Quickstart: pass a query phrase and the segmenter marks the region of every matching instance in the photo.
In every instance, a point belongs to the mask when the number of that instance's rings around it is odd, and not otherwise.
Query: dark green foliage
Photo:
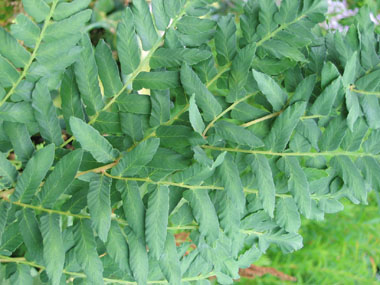
[[[74,279],[74,284],[133,283],[208,284],[207,277],[216,276],[219,284],[230,284],[239,277],[239,268],[245,268],[258,259],[273,243],[286,253],[300,249],[303,245],[299,231],[302,216],[312,220],[323,220],[325,213],[335,213],[342,210],[340,199],[347,198],[354,203],[366,204],[368,192],[379,189],[380,153],[380,92],[378,59],[379,39],[362,15],[347,34],[323,32],[317,24],[324,20],[326,2],[319,0],[284,0],[279,7],[273,1],[249,0],[237,15],[211,15],[218,3],[211,0],[152,0],[152,14],[146,0],[137,0],[105,20],[104,16],[115,8],[115,1],[96,0],[93,16],[86,8],[90,1],[24,0],[26,15],[19,15],[9,31],[0,28],[0,194],[0,250],[1,270],[0,281],[15,284],[63,284]],[[112,31],[94,45],[87,31],[101,26]],[[180,240],[182,234],[189,242]]]

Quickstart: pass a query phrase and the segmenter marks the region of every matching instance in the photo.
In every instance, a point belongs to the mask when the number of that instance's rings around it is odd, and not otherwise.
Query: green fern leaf
[[[30,273],[31,273],[31,267],[27,265],[23,264],[17,264],[15,273],[12,274],[10,280],[11,283],[12,281],[12,284],[19,285],[32,285],[33,283],[33,279]]]
[[[160,267],[167,280],[169,281],[169,284],[180,284],[181,282],[181,269],[175,241],[175,240],[173,236],[174,235],[168,234],[166,238],[164,251],[160,258]]]
[[[224,65],[230,62],[235,56],[237,51],[236,42],[236,26],[233,15],[222,16],[218,21],[215,36],[215,43],[217,54],[218,62],[220,65]]]
[[[31,209],[22,209],[19,213],[19,230],[22,236],[28,251],[33,259],[39,262],[42,260],[43,255],[43,251],[42,238],[37,219],[33,210]]]
[[[81,96],[86,106],[86,110],[89,115],[93,115],[102,108],[103,108],[104,104],[101,95],[98,79],[98,69],[95,60],[94,52],[91,43],[90,38],[86,35],[84,35],[81,40],[82,51],[78,60],[75,64],[75,71],[76,79]]]
[[[133,18],[134,20],[136,30],[142,42],[142,46],[145,51],[150,50],[154,46],[158,39],[158,36],[153,23],[151,13],[150,13],[148,4],[143,0],[136,0],[132,6],[132,12],[134,16]]]
[[[2,253],[10,256],[12,252],[13,252],[23,244],[23,238],[20,232],[19,228],[19,224],[15,222],[12,223],[5,227],[0,245],[0,250]]]
[[[36,86],[33,92],[32,101],[32,106],[34,110],[34,114],[37,121],[39,125],[41,135],[45,140],[58,146],[63,143],[61,135],[61,130],[58,119],[55,107],[54,106],[48,88],[46,87],[46,83],[39,81]]]
[[[8,161],[3,153],[0,153],[0,177],[1,177],[0,181],[0,185],[4,186],[5,185],[11,185],[15,183],[17,178],[18,173],[15,167]]]
[[[193,40],[195,40],[195,35],[197,35],[202,38],[201,34],[208,34],[210,35],[214,33],[214,30],[216,23],[215,21],[208,19],[203,19],[193,16],[184,16],[178,20],[177,27],[178,31],[179,31],[185,35],[189,35],[188,39]]]
[[[66,39],[70,37],[78,38],[80,35],[77,31],[81,29],[90,18],[92,13],[92,11],[88,9],[77,13],[61,21],[57,21],[49,25],[46,30],[44,40],[47,42],[51,42],[58,39]]]
[[[195,95],[193,94],[190,99],[189,114],[189,119],[192,126],[194,130],[200,134],[204,131],[205,127],[202,117],[198,108],[195,101]]]
[[[83,151],[81,150],[76,150],[66,155],[60,160],[59,160],[51,174],[48,177],[44,185],[41,190],[40,197],[41,205],[47,208],[51,208],[56,202],[60,195],[64,194],[70,186],[74,180],[77,172],[82,161]]]
[[[130,74],[136,70],[140,62],[140,49],[138,45],[137,38],[135,31],[133,23],[133,16],[132,11],[127,7],[124,13],[122,19],[117,28],[117,49],[121,65],[122,73],[125,74]]]
[[[32,107],[30,103],[29,102],[9,103],[7,102],[2,105],[0,109],[0,114],[3,120],[7,122],[13,122],[29,124],[32,122],[35,122],[35,120]]]
[[[19,44],[15,38],[7,32],[4,28],[0,27],[0,42],[1,40],[2,44],[0,47],[0,54],[4,57],[8,59],[14,66],[18,68],[23,67],[25,66],[31,56],[31,55],[23,46]]]
[[[278,225],[284,228],[287,232],[294,233],[298,232],[298,228],[299,229],[301,225],[301,221],[299,213],[297,209],[295,201],[291,198],[282,198],[284,199],[279,199],[279,200],[276,206],[275,218]]]
[[[133,275],[138,284],[147,284],[148,276],[149,263],[148,262],[148,257],[146,249],[145,244],[142,239],[137,237],[133,231],[129,231],[127,234],[130,251],[130,256],[129,261],[131,269],[132,269]]]
[[[294,196],[295,201],[297,204],[300,210],[306,217],[310,217],[311,211],[311,199],[308,180],[297,159],[298,158],[290,157],[286,159],[288,167],[290,172],[289,187],[292,192]]]
[[[264,146],[264,143],[257,137],[251,132],[247,130],[240,126],[235,126],[237,125],[224,121],[220,121],[215,125],[216,133],[224,139],[228,141],[242,145],[246,145],[253,148],[256,148]]]
[[[88,151],[93,155],[96,160],[100,162],[107,163],[113,161],[117,158],[118,154],[117,150],[113,149],[112,145],[103,137],[102,137],[98,131],[80,119],[75,117],[70,117],[70,125],[74,135],[81,144],[82,148]]]
[[[154,258],[158,260],[163,252],[164,250],[167,233],[166,228],[168,224],[169,202],[169,188],[166,186],[158,186],[149,196],[147,209],[146,213],[145,224],[145,230],[146,242],[148,246],[150,255]]]
[[[134,232],[138,238],[145,241],[145,208],[141,198],[139,188],[137,182],[133,181],[126,182],[122,181],[119,185],[118,191],[121,191],[124,213],[127,221],[130,227]]]
[[[205,121],[210,121],[216,117],[222,110],[221,106],[215,98],[205,86],[201,81],[195,72],[184,62],[181,69],[181,82],[187,94],[191,95],[195,93],[195,99],[198,106],[202,109]]]
[[[31,16],[38,22],[42,22],[48,15],[50,11],[49,7],[44,0],[23,0],[23,5],[26,12]]]
[[[164,31],[167,27],[169,25],[170,19],[167,15],[165,11],[165,7],[164,5],[165,1],[163,0],[153,0],[152,3],[152,11],[154,18],[155,23],[158,30]]]
[[[275,196],[276,192],[272,174],[272,170],[270,166],[269,161],[262,155],[256,155],[255,160],[254,166],[255,168],[255,172],[257,176],[259,191],[259,197],[266,213],[273,219],[275,204]]]
[[[245,204],[245,200],[242,182],[239,177],[239,171],[230,154],[227,154],[222,164],[218,169],[220,178],[225,189],[227,196],[231,199],[232,203],[236,210],[235,214],[239,216],[243,213]]]
[[[249,72],[250,67],[251,67],[256,50],[255,45],[251,44],[238,51],[237,50],[237,54],[232,63],[230,75],[229,80],[229,84],[230,92],[227,96],[227,101],[232,103],[244,97],[246,92],[245,92],[244,88],[247,83]]]
[[[174,18],[179,12],[184,5],[185,1],[183,0],[177,0],[179,1],[173,0],[167,0],[165,1],[164,2],[164,6],[166,14],[171,18]]]
[[[0,84],[4,87],[10,87],[17,82],[17,80],[19,77],[19,73],[15,67],[6,59],[0,55]]]
[[[68,3],[64,2],[58,4],[55,10],[53,15],[53,19],[57,21],[67,18],[84,9],[89,5],[91,1],[89,0],[75,0],[73,1]]]
[[[256,81],[258,85],[260,90],[266,97],[272,106],[274,111],[278,111],[282,109],[286,102],[288,96],[285,91],[281,89],[281,88],[271,77],[267,75],[254,70],[253,69],[253,74]]]
[[[262,252],[265,252],[269,245],[269,244],[273,243],[278,245],[284,253],[289,253],[302,248],[303,247],[302,238],[301,236],[295,233],[287,233],[281,230],[279,231],[271,232],[267,234],[263,235],[259,237],[259,247]]]
[[[349,190],[357,200],[363,203],[367,203],[367,191],[364,182],[363,178],[359,171],[355,165],[349,157],[345,156],[338,156],[333,158],[331,162],[332,166],[336,169],[341,176]]]
[[[121,113],[122,112],[126,112],[136,114],[143,114],[141,115],[150,114],[151,112],[151,101],[149,96],[143,95],[134,94],[130,94],[127,96],[123,96],[118,98],[117,102],[120,108]]]
[[[161,125],[170,120],[170,94],[169,90],[161,90],[163,91],[156,90],[152,90],[151,95],[151,103],[152,109],[151,113],[150,122],[149,120],[151,126],[154,127]]]
[[[206,190],[200,189],[194,190],[187,190],[183,195],[185,199],[189,202],[193,211],[193,215],[199,224],[199,230],[201,234],[205,237],[208,243],[212,243],[218,239],[219,235],[219,224],[216,212],[214,207]]]
[[[2,242],[2,239],[3,235],[6,225],[8,216],[8,212],[9,212],[11,206],[9,203],[2,201],[0,203],[0,213],[3,218],[3,219],[0,220],[0,242]]]
[[[112,52],[109,46],[102,40],[98,44],[95,51],[95,56],[97,65],[99,69],[99,73],[100,79],[104,88],[104,97],[113,97],[122,89],[123,85],[120,79],[119,72],[117,65],[115,61],[112,56]]]
[[[35,150],[34,146],[29,136],[27,128],[25,124],[9,122],[4,122],[3,125],[4,129],[7,133],[9,139],[12,145],[18,160],[25,162],[29,160],[32,156]]]
[[[15,21],[15,25],[14,23],[11,27],[11,32],[12,36],[19,40],[23,41],[26,46],[30,47],[34,47],[40,34],[40,29],[37,24],[36,24],[29,18],[23,14],[19,14],[16,18]]]
[[[106,243],[108,234],[111,224],[111,217],[112,211],[110,203],[110,190],[112,179],[104,175],[98,175],[91,179],[90,184],[89,191],[87,196],[88,202],[88,206],[90,213],[92,222],[98,234],[100,239]]]
[[[58,215],[54,214],[49,214],[41,217],[41,226],[40,226],[43,239],[43,254],[47,272],[52,284],[60,284],[62,273],[64,267],[65,257],[65,252],[64,245],[60,228],[60,219]]]
[[[287,108],[275,121],[269,134],[266,139],[266,145],[274,151],[280,152],[284,150],[289,141],[291,135],[293,131],[297,125],[301,117],[305,113],[306,103],[304,102],[297,102]]]
[[[156,138],[152,138],[143,142],[130,152],[126,153],[121,159],[118,164],[112,170],[112,175],[119,176],[132,176],[137,174],[145,165],[151,161],[158,148],[160,140]]]
[[[102,263],[97,253],[96,249],[96,245],[92,230],[90,220],[79,220],[75,227],[74,233],[75,243],[76,241],[75,248],[74,247],[76,258],[81,267],[84,271],[90,283],[104,284],[103,277],[103,268]]]
[[[176,71],[160,71],[158,72],[140,72],[136,78],[133,83],[133,87],[135,90],[139,90],[143,88],[151,89],[156,90],[164,90],[172,88],[180,87],[179,77],[179,73]]]
[[[208,59],[212,56],[211,51],[192,48],[191,49],[187,48],[158,48],[155,52],[150,59],[149,63],[151,68],[155,69],[163,67],[168,68],[181,66],[182,62],[185,62],[190,65],[193,65]]]
[[[62,100],[61,106],[63,115],[65,121],[66,127],[69,133],[72,133],[70,126],[70,117],[72,116],[84,120],[84,113],[82,103],[80,97],[78,88],[75,79],[74,72],[72,66],[66,70],[62,80],[60,92]]]
[[[106,246],[107,251],[112,259],[116,262],[120,269],[127,273],[131,275],[131,270],[129,264],[129,249],[125,238],[119,225],[116,221],[112,221],[107,241]]]
[[[312,114],[319,115],[328,115],[331,111],[334,102],[339,90],[341,83],[341,79],[339,78],[335,80],[329,85],[329,86],[325,88],[324,92],[320,95],[318,97],[311,107],[311,110]]]
[[[55,148],[52,143],[36,152],[33,156],[28,162],[22,175],[18,178],[15,191],[12,195],[11,198],[12,201],[19,201],[23,203],[30,203],[32,200],[41,182],[45,177],[49,169],[53,163]]]

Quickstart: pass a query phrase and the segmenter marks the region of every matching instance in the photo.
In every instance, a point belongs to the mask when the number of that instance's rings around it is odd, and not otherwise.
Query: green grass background
[[[292,254],[285,255],[275,248],[272,248],[254,265],[272,267],[282,272],[297,278],[297,282],[288,282],[282,281],[275,277],[267,275],[253,280],[242,280],[236,283],[240,285],[257,284],[322,284],[331,285],[340,284],[344,285],[355,284],[380,284],[380,277],[378,272],[380,265],[380,212],[374,193],[370,197],[369,205],[354,205],[345,201],[345,210],[337,214],[327,215],[324,221],[318,222],[303,220],[300,234],[304,237],[304,248]]]

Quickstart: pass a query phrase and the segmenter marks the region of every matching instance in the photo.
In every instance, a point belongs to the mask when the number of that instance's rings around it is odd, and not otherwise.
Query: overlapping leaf
[[[145,231],[146,239],[150,254],[156,259],[158,260],[163,252],[164,251],[165,243],[167,236],[167,232],[166,228],[168,223],[169,201],[169,190],[167,186],[158,186],[151,194],[149,197],[147,211],[146,210]]]
[[[53,163],[54,155],[54,146],[55,145],[51,144],[47,146],[36,152],[26,165],[25,169],[22,175],[18,178],[15,191],[11,197],[12,201],[20,201],[26,203],[30,203],[34,197],[35,194],[40,184],[45,177],[49,169]]]
[[[93,224],[98,233],[100,239],[106,243],[108,234],[111,224],[111,214],[112,212],[110,202],[110,190],[112,179],[103,175],[92,178],[90,182],[88,196],[87,194],[88,205]]]
[[[64,266],[65,256],[65,252],[64,245],[60,228],[59,216],[55,214],[49,214],[41,217],[41,231],[43,239],[43,243],[44,247],[43,251],[44,259],[47,265],[47,272],[53,284],[59,284]]]
[[[112,145],[103,137],[102,137],[98,131],[80,119],[75,117],[70,117],[70,125],[74,135],[81,144],[82,148],[90,152],[94,157],[97,161],[106,163],[110,162],[116,159],[119,151],[113,149]]]

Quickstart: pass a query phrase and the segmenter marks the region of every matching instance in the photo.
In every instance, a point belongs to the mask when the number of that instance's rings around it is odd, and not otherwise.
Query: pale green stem
[[[63,216],[71,217],[81,219],[91,219],[91,215],[79,214],[75,214],[67,211],[63,211],[52,209],[45,208],[41,206],[37,206],[23,203],[19,202],[15,202],[11,201],[3,195],[0,197],[6,202],[25,208],[34,209],[32,210],[44,212],[51,214],[57,214]],[[179,227],[168,227],[168,230],[183,230],[192,229],[195,227],[193,226],[181,226]],[[127,226],[128,222],[125,220],[112,216],[111,218],[116,221],[120,224]]]
[[[46,30],[50,23],[50,21],[54,13],[57,4],[59,0],[54,0],[51,7],[50,11],[45,20],[39,37],[36,42],[35,47],[29,59],[29,60],[24,67],[23,71],[16,82],[12,85],[12,87],[7,94],[2,100],[0,103],[0,107],[6,102],[9,97],[13,94],[20,83],[24,78],[27,74],[33,62],[37,55],[40,46],[45,34]]]
[[[253,93],[248,95],[236,101],[223,111],[212,120],[207,126],[203,132],[202,135],[205,139],[207,133],[209,129],[213,127],[216,122],[227,113],[233,109],[240,103],[244,101],[257,94],[259,92],[255,92]]]
[[[2,255],[0,255],[0,262],[3,263],[13,263],[29,265],[29,266],[45,270],[46,268],[45,266],[38,264],[34,262],[28,261],[24,258],[14,257],[10,257]],[[182,279],[183,282],[188,282],[200,280],[207,279],[215,275],[215,273],[211,272],[207,274],[191,277],[187,277]],[[103,279],[106,283],[117,284],[137,284],[137,282],[121,280],[122,279],[104,278]],[[70,276],[82,278],[87,278],[87,277],[84,273],[72,272],[63,269],[63,273]],[[151,284],[168,284],[168,281],[164,280],[159,280],[157,281],[149,281],[146,283]]]
[[[260,154],[274,156],[307,156],[311,157],[324,156],[338,156],[342,155],[356,157],[370,157],[379,158],[380,156],[369,153],[350,152],[346,151],[340,151],[312,152],[276,152],[261,150],[248,150],[232,148],[220,147],[211,146],[205,145],[200,146],[205,149],[217,150],[219,151],[236,152],[254,154]]]
[[[276,117],[280,115],[284,110],[282,110],[277,112],[269,114],[260,118],[250,121],[239,126],[245,127],[248,127],[259,123]],[[314,119],[326,117],[322,115],[311,115],[309,116],[303,116],[299,119],[301,120]]]
[[[375,96],[380,98],[380,92],[372,91],[359,90],[352,88],[349,89],[354,92],[359,94],[366,95]]]
[[[32,209],[36,211],[46,212],[47,213],[52,214],[56,214],[64,216],[70,216],[75,218],[84,219],[88,219],[92,218],[88,215],[79,214],[75,214],[67,211],[63,211],[45,208],[44,208],[41,206],[37,206],[20,202],[15,201],[11,201],[3,196],[3,201],[5,201],[14,205],[20,206],[20,207]]]
[[[106,165],[96,168],[81,172],[78,172],[75,178],[77,178],[85,174],[90,173],[102,173],[109,169],[110,169],[118,164],[119,160],[118,158],[116,161]]]
[[[182,188],[186,189],[190,189],[197,190],[195,189],[214,190],[224,190],[225,188],[221,186],[211,185],[189,185],[182,183],[177,183],[169,181],[154,181],[149,178],[133,177],[127,177],[115,176],[111,175],[106,172],[104,174],[109,177],[113,179],[119,180],[144,182],[149,184],[173,186]],[[259,194],[259,190],[246,187],[245,188],[244,186],[243,191],[248,194],[253,194],[257,195]],[[275,194],[275,196],[280,198],[284,198],[293,197],[289,194]]]
[[[219,71],[216,75],[216,76],[211,79],[207,84],[206,86],[207,88],[211,86],[219,77],[220,79],[220,76],[230,69],[232,63],[230,63],[228,64],[219,70]]]
[[[283,111],[278,111],[280,112],[277,112],[270,114],[267,115],[257,119],[251,121],[243,124],[240,126],[244,127],[248,127],[259,123],[266,120],[279,116]]]
[[[219,190],[223,190],[224,188],[219,186],[203,185],[198,186],[194,185],[187,185],[182,183],[178,183],[169,181],[154,181],[149,178],[131,177],[127,177],[115,176],[105,172],[105,175],[111,178],[119,180],[144,182],[150,184],[161,185],[174,186],[182,188],[191,189],[202,189]]]
[[[262,235],[265,233],[255,231],[253,230],[241,230],[241,232],[249,235]]]
[[[303,120],[312,119],[317,119],[327,117],[323,115],[311,115],[309,116],[303,116],[299,119]]]

